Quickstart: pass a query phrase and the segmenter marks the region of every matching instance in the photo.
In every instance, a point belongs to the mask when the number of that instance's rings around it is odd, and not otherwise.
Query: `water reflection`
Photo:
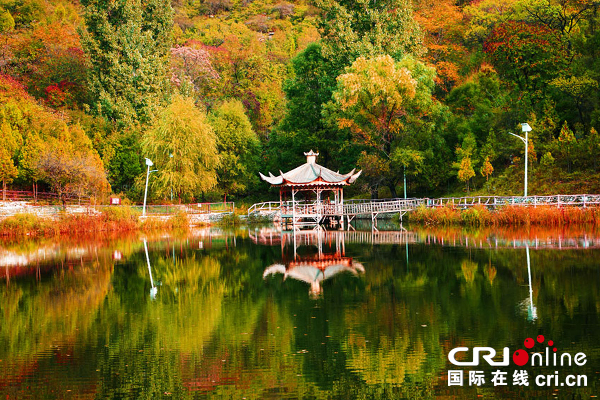
[[[276,263],[266,268],[263,274],[263,279],[276,274],[282,274],[284,282],[287,277],[310,284],[309,295],[314,298],[322,294],[322,285],[323,281],[330,279],[339,274],[348,273],[357,276],[364,274],[365,270],[362,264],[351,257],[345,257],[345,245],[343,233],[338,231],[327,233],[321,229],[307,231],[294,231],[280,235],[281,239],[282,259],[280,263]],[[299,255],[298,251],[301,246],[312,248],[307,254]],[[291,258],[287,256],[286,243],[294,250]],[[313,251],[316,246],[316,253]]]
[[[481,394],[491,398],[587,398],[597,394],[600,353],[596,330],[600,323],[600,250],[566,245],[596,238],[598,232],[538,231],[502,236],[502,232],[412,231],[325,232],[309,234],[254,229],[231,233],[215,230],[178,237],[133,237],[98,248],[97,256],[54,261],[40,274],[12,274],[0,288],[0,398],[68,398],[316,398],[474,398]],[[540,389],[520,387],[449,388],[447,382],[448,350],[460,346],[517,347],[524,338],[544,334],[572,354],[582,351],[588,355],[588,363],[575,373],[588,375],[590,387]],[[303,266],[315,267],[323,277],[316,300],[307,295],[307,282],[267,271],[276,264],[283,275]],[[555,242],[555,248],[532,247],[536,237],[539,243]],[[98,243],[73,242],[73,246],[94,248]],[[123,253],[120,261],[112,257],[117,247]],[[331,270],[332,279],[324,279],[330,266],[341,266]]]
[[[147,244],[145,237],[143,240],[144,245],[144,249],[147,263],[149,274],[151,285],[150,293],[150,297],[155,300],[158,289],[154,284],[151,267]],[[174,260],[174,251],[175,249],[173,245],[173,247],[173,262]]]

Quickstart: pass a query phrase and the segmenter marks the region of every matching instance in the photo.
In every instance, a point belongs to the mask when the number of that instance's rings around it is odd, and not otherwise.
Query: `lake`
[[[215,228],[172,234],[84,237],[3,242],[0,246],[0,399],[155,399],[159,398],[288,399],[507,398],[590,398],[599,394],[600,362],[600,234],[595,228],[510,230],[410,229],[388,224],[376,230],[282,232],[273,227],[250,228],[227,231]],[[476,346],[495,349],[497,356],[485,360],[486,349],[475,358]],[[530,361],[521,367],[512,355],[516,352]],[[448,357],[458,364],[479,361],[479,365],[454,365]]]

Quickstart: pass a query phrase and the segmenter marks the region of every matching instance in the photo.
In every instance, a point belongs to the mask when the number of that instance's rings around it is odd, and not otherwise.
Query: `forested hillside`
[[[320,151],[318,162],[343,173],[357,166],[365,171],[353,189],[355,195],[387,197],[401,194],[406,173],[409,196],[436,196],[450,193],[521,194],[525,145],[507,132],[521,133],[520,123],[529,122],[529,194],[580,192],[599,192],[600,116],[598,82],[600,78],[600,0],[330,0],[299,1],[239,0],[81,0],[0,0],[0,179],[5,187],[29,190],[38,186],[63,194],[103,196],[119,192],[136,202],[141,198],[145,176],[144,156],[153,160],[158,171],[150,178],[154,202],[223,199],[264,198],[268,186],[258,180],[258,173],[285,171],[304,161],[303,151]]]

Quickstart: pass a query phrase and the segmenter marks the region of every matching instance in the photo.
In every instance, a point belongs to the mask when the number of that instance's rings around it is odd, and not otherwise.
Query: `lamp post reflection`
[[[154,284],[153,278],[152,276],[151,265],[150,263],[147,242],[145,238],[143,240],[145,253],[148,267],[151,285],[150,294],[151,299],[155,299],[157,294],[157,288]]]
[[[527,242],[526,247],[526,254],[528,274],[529,288],[529,302],[527,310],[527,318],[529,321],[533,321],[537,319],[537,309],[533,302],[533,297],[532,282],[531,273],[530,256],[529,249],[529,245]]]

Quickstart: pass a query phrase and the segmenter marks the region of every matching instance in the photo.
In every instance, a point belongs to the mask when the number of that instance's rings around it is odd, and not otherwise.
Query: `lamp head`
[[[524,132],[528,132],[532,131],[532,129],[528,123],[521,123],[522,131]]]
[[[146,158],[145,157],[145,162],[148,167],[153,166],[153,162],[150,159]]]

